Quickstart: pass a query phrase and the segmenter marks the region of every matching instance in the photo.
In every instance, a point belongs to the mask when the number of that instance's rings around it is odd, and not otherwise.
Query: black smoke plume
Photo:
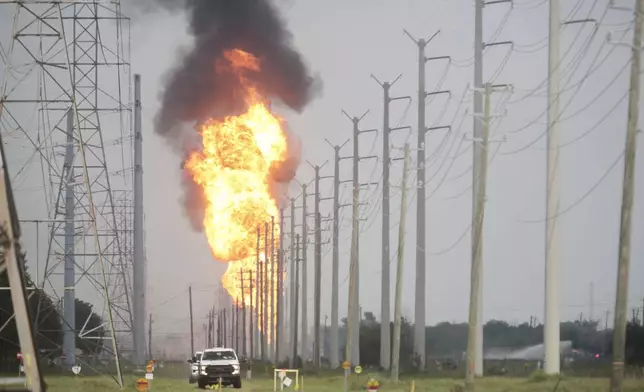
[[[237,93],[242,87],[238,78],[231,78],[229,74],[216,72],[216,64],[224,59],[224,53],[233,49],[239,49],[252,54],[259,59],[261,70],[250,74],[249,79],[262,95],[274,101],[279,101],[294,111],[300,112],[321,89],[320,80],[312,76],[301,56],[292,46],[292,37],[273,2],[269,0],[148,0],[141,5],[147,7],[153,4],[171,11],[182,9],[187,12],[190,30],[194,40],[193,46],[183,51],[177,65],[168,74],[161,95],[161,108],[155,119],[155,131],[166,139],[181,154],[185,156],[200,145],[195,125],[207,119],[239,114],[244,106],[243,95]],[[203,195],[190,178],[184,178],[184,203],[192,225],[196,228],[202,220]],[[285,170],[280,170],[275,179],[277,183],[286,183],[292,179],[299,162],[299,144],[295,141]]]

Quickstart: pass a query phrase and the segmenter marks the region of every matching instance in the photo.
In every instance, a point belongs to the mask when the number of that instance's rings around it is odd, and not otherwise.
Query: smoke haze
[[[190,33],[194,38],[193,46],[181,51],[177,65],[168,72],[161,95],[161,108],[155,118],[155,132],[164,137],[177,152],[184,157],[200,145],[198,132],[194,126],[207,119],[240,114],[244,110],[243,87],[238,79],[216,71],[216,64],[224,58],[224,53],[232,49],[240,49],[257,57],[261,65],[261,71],[250,73],[248,79],[261,95],[278,102],[297,112],[301,112],[322,88],[320,80],[312,76],[299,53],[293,47],[291,34],[287,31],[275,5],[269,0],[240,1],[236,0],[147,0],[139,5],[145,9],[155,6],[171,11],[182,9],[187,12]],[[187,176],[183,179],[184,191],[184,202],[192,227],[200,229],[203,216],[203,196],[200,188]],[[293,179],[299,162],[300,142],[287,130],[289,142],[289,156],[286,163],[272,171],[273,179],[278,183],[288,183]],[[280,201],[279,193],[276,185],[276,198]]]

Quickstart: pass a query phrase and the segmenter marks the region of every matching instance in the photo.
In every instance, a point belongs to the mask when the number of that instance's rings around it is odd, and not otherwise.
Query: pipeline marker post
[[[359,385],[360,383],[360,374],[361,374],[363,370],[361,366],[360,367],[359,365],[355,367],[354,370],[357,376],[357,381]]]
[[[278,379],[280,384],[279,390],[281,391],[285,389],[284,387],[288,388],[293,384],[293,380],[287,376],[290,373],[294,374],[295,382],[295,388],[297,391],[298,387],[299,373],[299,369],[274,369],[274,387],[273,391],[276,392],[278,389]]]
[[[153,379],[154,364],[151,360],[146,366],[146,371],[145,378],[147,382],[147,391],[151,391],[151,382]]]

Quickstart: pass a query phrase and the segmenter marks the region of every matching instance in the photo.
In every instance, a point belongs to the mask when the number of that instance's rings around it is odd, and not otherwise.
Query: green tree
[[[46,356],[59,356],[62,352],[62,319],[60,315],[60,311],[54,303],[49,295],[39,289],[28,290],[29,299],[28,304],[32,320],[37,325],[34,329],[34,338],[37,349]],[[75,329],[77,332],[76,347],[86,354],[99,354],[102,350],[105,332],[102,326],[103,322],[100,316],[92,311],[91,305],[81,300],[75,299],[76,321]],[[14,319],[0,332],[0,360],[12,360],[20,350],[18,335]],[[13,306],[10,290],[0,290],[0,327],[13,316]],[[0,287],[9,287],[8,277],[5,271],[0,274]],[[25,271],[26,288],[35,286],[29,273]],[[26,260],[26,256],[23,252],[21,260]],[[78,336],[82,332],[83,336]]]
[[[34,336],[36,347],[42,351],[50,351],[56,349],[60,343],[61,320],[53,302],[47,294],[40,290],[28,290],[29,299],[28,305],[32,320],[37,325],[34,329]],[[15,322],[13,318],[13,305],[10,290],[0,290],[0,326],[5,324],[10,319],[9,323],[0,333],[0,357],[5,360],[9,360],[15,357],[20,350],[19,340]],[[9,288],[9,283],[7,274],[4,270],[0,275],[0,287]],[[25,271],[25,279],[27,287],[33,287],[33,283],[27,271]],[[23,252],[21,260],[25,260],[25,255]]]

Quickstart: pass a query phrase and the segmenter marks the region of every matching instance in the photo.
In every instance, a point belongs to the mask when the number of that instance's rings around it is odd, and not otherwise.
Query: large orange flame
[[[225,53],[225,60],[216,64],[216,72],[228,72],[239,79],[244,89],[246,108],[242,115],[226,117],[222,120],[209,120],[201,128],[203,150],[190,155],[184,166],[196,183],[202,187],[206,201],[204,227],[213,256],[218,260],[228,262],[228,268],[222,279],[222,284],[239,307],[243,303],[256,308],[257,275],[258,259],[262,264],[263,275],[268,277],[268,285],[276,294],[277,282],[271,278],[278,275],[269,262],[274,259],[271,255],[276,254],[279,235],[279,208],[276,200],[270,191],[271,171],[284,163],[287,158],[287,137],[282,127],[284,120],[270,111],[268,103],[244,77],[244,72],[258,71],[260,66],[259,60],[250,54],[239,49]],[[265,253],[264,224],[269,223],[269,235],[266,239],[269,251]],[[262,231],[259,255],[257,251],[258,226]],[[270,308],[270,299],[267,300],[269,314],[274,314]],[[262,318],[263,311],[257,308],[257,314]],[[274,230],[270,225],[272,217],[275,223]]]

